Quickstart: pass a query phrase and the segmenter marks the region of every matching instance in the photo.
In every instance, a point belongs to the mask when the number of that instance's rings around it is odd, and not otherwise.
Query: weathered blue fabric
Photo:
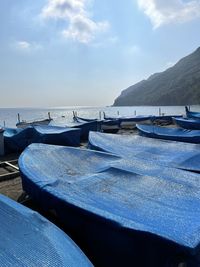
[[[28,145],[34,142],[38,142],[40,139],[40,134],[31,126],[28,127],[24,129],[10,128],[5,128],[4,135],[5,151],[6,153],[15,152],[20,152],[25,149]]]
[[[67,235],[54,225],[36,212],[33,211],[25,207],[2,195],[0,195],[0,225],[1,223],[0,232],[0,266],[3,267],[37,267],[63,267],[72,266],[76,267],[83,266],[92,266],[92,265],[83,253]]]
[[[153,138],[169,140],[183,142],[194,143],[199,144],[200,142],[200,131],[196,130],[190,130],[179,128],[172,128],[162,127],[150,125],[136,125],[138,130],[139,130],[139,133],[144,136]]]
[[[73,128],[77,128],[81,129],[81,140],[83,141],[88,140],[88,136],[90,131],[99,131],[101,127],[100,126],[100,122],[98,121],[91,121],[89,122],[77,122],[69,124],[69,127]]]
[[[136,158],[151,161],[160,165],[194,171],[200,172],[200,144],[192,144],[170,141],[144,137],[136,135],[119,135],[109,134],[90,132],[89,139],[89,148],[110,153],[120,156],[126,159],[132,159]]]
[[[68,128],[64,127],[54,126],[34,126],[34,129],[40,134],[40,138],[39,142],[49,144],[72,146],[79,146],[80,144],[80,140],[81,130],[79,129]]]
[[[15,152],[20,152],[26,148],[29,144],[34,143],[43,143],[59,145],[78,146],[80,145],[80,129],[75,129],[63,127],[49,126],[30,126],[24,129],[6,128],[4,132],[5,148],[6,153]]]
[[[185,129],[200,130],[200,119],[195,119],[179,118],[173,118],[173,119],[177,125]]]
[[[81,236],[82,242],[86,245],[89,254],[103,264],[99,266],[129,266],[172,266],[164,264],[178,255],[184,255],[195,260],[199,251],[200,235],[200,174],[160,166],[144,161],[129,159],[124,159],[111,154],[89,150],[71,148],[38,144],[32,144],[20,155],[19,164],[24,190],[46,209],[54,209],[59,217],[65,222],[67,226]]]
[[[186,112],[186,116],[189,118],[200,119],[200,112],[195,112],[189,111],[188,107],[186,106],[185,108]]]

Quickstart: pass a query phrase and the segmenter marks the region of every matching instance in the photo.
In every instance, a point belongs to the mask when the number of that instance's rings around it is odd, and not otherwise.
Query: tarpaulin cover
[[[101,126],[100,127],[100,122],[96,120],[95,121],[85,122],[76,122],[68,124],[68,127],[74,128],[78,128],[81,129],[81,140],[86,141],[84,140],[88,140],[88,136],[90,131],[99,131]]]
[[[196,130],[190,130],[179,128],[172,128],[162,127],[150,125],[136,125],[138,130],[141,135],[148,137],[162,139],[176,141],[194,143],[200,143],[200,131]]]
[[[100,260],[104,259],[108,253],[113,254],[110,260],[116,262],[125,254],[127,260],[133,264],[140,257],[141,265],[134,266],[162,266],[163,255],[167,254],[166,258],[169,258],[168,251],[174,245],[194,255],[198,252],[200,237],[200,175],[198,174],[181,170],[148,164],[148,160],[143,162],[139,168],[134,160],[124,159],[111,154],[89,150],[40,144],[32,144],[20,155],[19,164],[24,190],[47,209],[55,209],[58,215],[69,224],[76,225],[76,231],[85,232],[85,239],[99,240],[89,248],[96,254],[101,253]],[[110,242],[110,250],[105,249]],[[96,220],[94,225],[90,224],[92,220]],[[153,265],[144,264],[145,260]],[[169,247],[163,249],[163,243]],[[102,239],[103,245],[98,249]],[[109,231],[105,229],[109,224]]]
[[[75,129],[63,127],[47,126],[30,126],[24,129],[6,128],[4,132],[5,148],[5,149],[7,153],[12,152],[19,152],[21,151],[30,144],[33,143],[43,143],[61,145],[78,146],[80,143],[80,129]]]
[[[184,118],[173,118],[173,119],[177,125],[183,128],[187,129],[200,130],[200,118],[198,119],[194,119],[190,118],[192,119]]]
[[[89,148],[110,153],[123,157],[127,159],[132,159],[136,158],[145,160],[152,161],[152,165],[156,163],[160,165],[194,171],[200,172],[200,144],[191,144],[179,142],[149,138],[144,137],[136,135],[119,135],[109,134],[90,132],[89,139]]]
[[[31,267],[45,267],[47,266],[51,267],[86,266],[92,266],[92,265],[83,253],[73,241],[63,232],[53,224],[37,213],[2,195],[0,195],[0,225],[1,223],[0,232],[0,267],[20,267],[24,266]]]
[[[39,133],[41,138],[40,142],[42,143],[59,145],[74,146],[79,146],[80,144],[80,140],[81,130],[79,129],[68,128],[64,127],[54,126],[34,126],[34,129]]]

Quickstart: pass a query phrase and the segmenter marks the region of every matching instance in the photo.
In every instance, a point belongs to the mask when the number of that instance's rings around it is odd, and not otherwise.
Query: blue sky
[[[98,106],[111,105],[122,90],[156,72],[162,71],[176,63],[179,59],[194,51],[200,44],[200,1],[195,0],[191,1],[175,0],[127,0],[123,1],[107,0],[2,0],[0,0],[0,107],[38,107],[61,106]]]

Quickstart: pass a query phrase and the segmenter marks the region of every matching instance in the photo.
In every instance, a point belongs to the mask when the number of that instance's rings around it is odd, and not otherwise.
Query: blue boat
[[[40,140],[40,134],[31,126],[28,127],[24,129],[10,128],[5,128],[4,135],[5,153],[20,152],[25,149],[28,145],[32,143],[37,142]]]
[[[32,144],[20,155],[19,164],[24,190],[46,210],[54,210],[74,240],[80,239],[82,244],[86,248],[88,257],[92,259],[95,266],[152,266],[156,267],[177,266],[180,262],[193,263],[193,266],[200,266],[198,257],[200,241],[200,175],[190,172],[153,165],[143,164],[143,172],[147,171],[145,175],[140,173],[136,164],[131,160],[124,159],[111,154],[89,150],[40,144]],[[155,176],[151,173],[155,170]]]
[[[82,141],[86,141],[88,140],[88,136],[90,131],[99,131],[100,129],[100,125],[98,121],[90,121],[88,122],[77,122],[68,124],[68,127],[73,128],[79,128],[81,131],[81,139]]]
[[[38,213],[29,209],[14,201],[0,194],[0,219],[1,223],[0,232],[0,267],[6,267],[10,266],[17,267],[23,267],[21,266],[33,267],[37,266],[44,267],[54,267],[58,266],[60,267],[73,266],[75,267],[82,266],[86,267],[93,266],[83,253],[73,241],[61,230]]]
[[[59,145],[75,146],[79,146],[80,144],[80,129],[76,129],[63,127],[49,126],[29,126],[24,129],[10,128],[5,128],[4,134],[5,152],[7,153],[16,152],[20,152],[26,148],[29,144],[34,143],[43,143]]]
[[[80,144],[80,140],[81,130],[79,129],[70,128],[55,126],[34,126],[34,128],[40,135],[40,140],[38,140],[38,142],[48,144],[60,145],[67,146],[79,146]]]
[[[152,138],[148,138],[137,135],[119,135],[90,132],[89,139],[89,148],[100,151],[111,153],[129,160],[137,160],[136,165],[141,166],[141,170],[143,167],[144,169],[145,161],[154,165],[157,164],[164,166],[182,169],[193,171],[200,172],[200,145],[196,144],[183,143],[179,142],[165,140]]]
[[[147,137],[162,139],[174,141],[184,142],[200,144],[200,131],[196,130],[190,130],[179,128],[171,128],[163,127],[148,125],[136,125],[140,135]]]
[[[107,120],[119,120],[121,128],[131,128],[135,127],[137,123],[146,123],[151,124],[154,119],[154,116],[146,116],[142,115],[136,116],[126,116],[110,117],[106,116],[104,112],[104,119]]]
[[[96,121],[99,123],[99,131],[101,131],[109,133],[114,133],[118,132],[119,129],[120,131],[120,120],[116,119],[112,120],[104,120],[90,119],[79,117],[78,116],[74,114],[73,118],[75,122],[80,123]]]
[[[185,129],[196,130],[200,130],[200,117],[199,119],[185,118],[173,118],[174,122],[179,126]]]
[[[186,112],[186,116],[189,118],[200,119],[200,112],[195,112],[189,111],[188,107],[186,106],[185,108]]]

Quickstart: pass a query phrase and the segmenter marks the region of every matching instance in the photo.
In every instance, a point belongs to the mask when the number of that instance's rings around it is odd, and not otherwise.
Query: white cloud
[[[42,48],[41,45],[40,45],[36,43],[32,43],[22,40],[24,41],[16,41],[14,44],[14,48],[21,51],[27,52],[35,50],[38,50]]]
[[[162,25],[176,22],[181,23],[189,21],[198,18],[200,18],[200,1],[198,0],[188,1],[186,2],[182,0],[137,0],[139,8],[144,11],[144,12],[150,19],[152,23],[154,28],[157,28]]]
[[[62,31],[63,36],[66,38],[83,43],[90,43],[95,37],[98,33],[105,32],[109,29],[109,24],[107,21],[97,22],[94,21],[89,13],[86,8],[89,0],[48,0],[47,5],[43,9],[41,15],[43,18],[48,19],[52,18],[58,20],[62,20],[66,21],[66,25],[68,22],[67,28]]]

